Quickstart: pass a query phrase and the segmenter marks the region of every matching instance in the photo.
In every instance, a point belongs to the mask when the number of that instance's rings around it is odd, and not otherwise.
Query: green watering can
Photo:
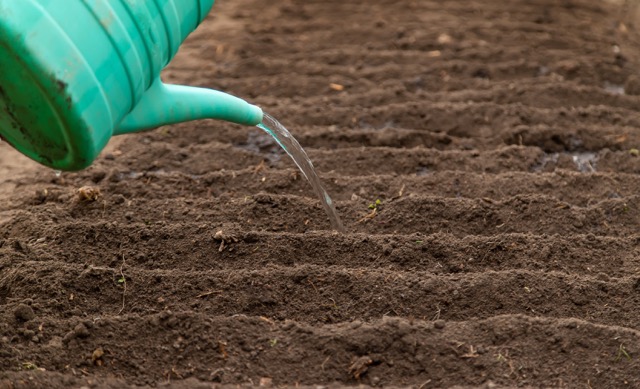
[[[159,77],[161,71],[175,55],[181,43],[204,20],[215,0],[0,0],[0,137],[24,154],[38,162],[58,170],[72,171],[83,169],[91,164],[113,135],[135,132],[168,124],[206,118],[219,119],[246,125],[256,125],[262,121],[263,115],[261,109],[240,99],[221,92],[200,88],[163,84]]]

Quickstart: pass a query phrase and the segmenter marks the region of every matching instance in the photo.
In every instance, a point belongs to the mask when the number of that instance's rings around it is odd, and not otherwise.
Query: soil
[[[220,89],[254,102],[284,123],[307,150],[336,204],[348,233],[334,233],[310,187],[279,147],[261,130],[215,121],[191,122],[118,138],[86,171],[56,175],[0,144],[0,388],[129,387],[208,388],[214,386],[412,386],[417,388],[476,387],[553,387],[586,388],[640,387],[640,180],[640,14],[634,1],[595,0],[369,1],[341,0],[220,1],[203,25],[189,38],[164,74],[165,81]]]

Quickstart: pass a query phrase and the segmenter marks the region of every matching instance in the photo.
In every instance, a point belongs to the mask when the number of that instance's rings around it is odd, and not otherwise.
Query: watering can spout
[[[219,91],[203,88],[165,84],[158,78],[146,92],[134,108],[121,122],[114,131],[114,135],[136,132],[170,124],[201,119],[218,119],[244,125],[257,125],[263,120],[263,113],[260,108],[241,99]]]

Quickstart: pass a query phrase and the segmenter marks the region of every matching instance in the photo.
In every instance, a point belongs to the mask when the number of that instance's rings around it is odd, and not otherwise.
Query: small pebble
[[[432,324],[434,324],[434,328],[439,329],[443,329],[445,326],[445,321],[443,320],[437,320]]]

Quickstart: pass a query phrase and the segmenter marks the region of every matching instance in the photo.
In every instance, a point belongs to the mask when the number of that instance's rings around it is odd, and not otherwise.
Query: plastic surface
[[[176,122],[206,118],[220,119],[254,126],[262,120],[262,111],[240,99],[215,91],[199,88],[165,85],[158,80],[160,72],[174,56],[182,42],[203,20],[213,5],[213,0],[0,0],[0,136],[30,158],[58,170],[78,170],[88,166],[104,147],[112,135],[142,130]]]
[[[133,111],[129,113],[115,130],[114,135],[139,131],[157,127],[157,123],[170,124],[192,120],[211,118],[223,120],[245,125],[256,125],[262,121],[263,113],[259,107],[249,104],[243,100],[225,93],[208,89],[176,85],[167,85],[158,80],[150,87]]]

